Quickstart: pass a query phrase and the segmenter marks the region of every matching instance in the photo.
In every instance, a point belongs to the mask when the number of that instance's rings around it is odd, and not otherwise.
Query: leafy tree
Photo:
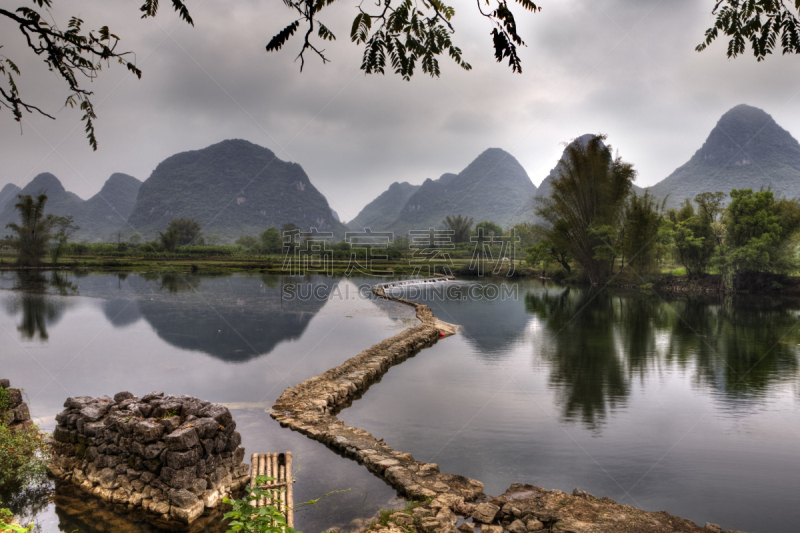
[[[720,246],[723,242],[725,231],[725,227],[722,218],[725,212],[725,200],[728,195],[719,191],[714,193],[708,192],[698,194],[695,198],[698,207],[706,216],[710,221],[712,233],[714,237],[716,246]]]
[[[703,275],[709,266],[715,250],[715,241],[710,218],[706,211],[696,212],[690,200],[687,198],[680,210],[671,210],[669,214],[670,219],[674,225],[673,237],[679,262],[683,265],[686,270],[689,279],[696,279]]]
[[[46,194],[41,194],[34,199],[31,195],[18,195],[19,201],[15,206],[20,216],[20,224],[12,223],[6,225],[10,230],[17,235],[6,242],[17,249],[17,264],[21,266],[39,266],[42,257],[46,254],[54,218],[45,215],[44,211],[47,198]]]
[[[783,0],[717,0],[712,11],[716,18],[714,25],[705,31],[705,40],[696,47],[696,51],[703,51],[722,34],[730,38],[727,48],[727,56],[733,59],[747,50],[747,40],[757,61],[763,61],[779,45],[783,54],[800,53],[800,22],[795,14],[800,8],[800,1],[794,0],[794,10],[786,6]]]
[[[174,253],[179,243],[180,236],[176,228],[168,228],[166,232],[158,232],[159,240],[161,244],[165,249],[168,253]]]
[[[195,242],[200,236],[201,230],[201,226],[199,222],[192,218],[181,218],[171,220],[168,226],[168,231],[174,229],[178,236],[178,245],[186,245]]]
[[[453,216],[448,215],[443,222],[447,226],[449,230],[453,231],[453,241],[456,243],[469,242],[470,232],[474,219],[470,217],[470,218],[461,215]]]
[[[533,224],[527,223],[520,223],[513,226],[512,231],[513,236],[519,239],[518,246],[521,249],[526,250],[531,247],[536,245],[539,240],[538,231],[537,227]]]
[[[662,222],[662,212],[665,200],[660,206],[654,197],[647,190],[644,195],[639,196],[634,192],[631,196],[625,209],[624,230],[622,240],[622,249],[623,257],[628,259],[628,264],[637,272],[643,274],[651,272],[657,265],[658,258],[657,249],[659,242],[658,237]]]
[[[300,244],[300,237],[299,235],[301,228],[293,223],[284,223],[281,227],[280,233],[282,238],[284,251],[293,252]]]
[[[54,216],[50,219],[52,227],[56,229],[56,233],[53,237],[56,245],[51,251],[52,263],[57,263],[60,256],[66,247],[70,236],[80,229],[80,227],[74,224],[73,215],[69,215],[67,216]]]
[[[472,67],[463,60],[461,50],[452,43],[451,36],[455,31],[452,21],[456,10],[439,0],[428,0],[418,3],[407,0],[386,0],[374,5],[367,3],[359,4],[350,32],[350,40],[364,47],[361,69],[368,73],[384,73],[387,66],[395,73],[409,81],[418,65],[424,73],[437,78],[440,74],[438,57],[446,53],[457,64],[468,71]],[[66,107],[79,107],[89,143],[95,151],[98,146],[94,125],[97,116],[90,98],[94,94],[82,84],[85,79],[92,80],[97,77],[105,64],[116,61],[141,79],[142,72],[136,65],[135,52],[118,50],[120,39],[106,26],[88,31],[83,28],[83,20],[76,16],[71,17],[65,30],[54,23],[49,11],[55,0],[33,0],[33,7],[23,6],[13,9],[0,8],[0,17],[17,25],[30,51],[43,59],[49,70],[55,72],[67,87]],[[315,53],[324,63],[329,61],[314,39],[322,42],[336,40],[335,34],[318,18],[323,9],[333,4],[344,5],[336,0],[285,0],[284,5],[299,17],[269,40],[266,51],[278,51],[304,25],[303,42],[298,57],[302,71],[306,52]],[[521,62],[516,48],[525,44],[518,33],[515,17],[506,0],[485,0],[478,3],[479,13],[490,21],[493,27],[491,34],[495,57],[499,63],[506,59],[513,72],[521,73]],[[10,58],[0,55],[0,76],[6,85],[0,85],[0,106],[10,109],[15,121],[22,122],[23,112],[37,113],[52,119],[56,118],[21,96],[17,80],[22,74],[16,63]],[[156,17],[159,5],[158,0],[145,0],[140,7],[141,18]],[[172,6],[182,20],[193,26],[193,20],[183,0],[172,0]],[[542,10],[531,0],[515,0],[524,10],[535,12]]]
[[[503,231],[501,227],[492,221],[482,221],[475,225],[474,235],[476,236],[478,243],[482,245],[486,242],[499,241],[503,234]]]
[[[593,284],[599,283],[611,273],[617,246],[616,228],[621,228],[625,202],[636,174],[632,165],[612,156],[612,148],[604,144],[605,135],[596,135],[585,144],[573,142],[566,149],[559,175],[553,182],[550,197],[537,199],[538,205],[535,212],[545,221],[540,230],[559,253],[572,258],[580,265],[583,275]]]
[[[248,235],[241,235],[235,242],[235,244],[240,245],[248,249],[252,249],[258,247],[259,243],[259,240],[252,236]]]
[[[264,253],[273,254],[281,253],[283,246],[283,242],[280,234],[275,227],[270,227],[262,232],[260,236],[262,249]]]
[[[143,241],[143,236],[142,234],[138,232],[134,232],[134,233],[130,235],[129,240],[130,244],[137,245],[141,244]]]
[[[800,205],[796,200],[776,199],[770,189],[754,192],[750,189],[735,190],[731,191],[731,202],[728,208],[725,263],[726,270],[734,277],[733,281],[736,287],[741,287],[753,282],[759,273],[787,273],[796,267],[796,235],[800,225]]]

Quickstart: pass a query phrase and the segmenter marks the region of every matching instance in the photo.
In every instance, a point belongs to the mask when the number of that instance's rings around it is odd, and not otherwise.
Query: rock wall
[[[139,399],[129,392],[119,392],[113,398],[69,397],[64,404],[65,410],[56,416],[57,425],[53,433],[54,459],[50,469],[55,477],[115,506],[116,512],[135,512],[156,526],[172,529],[186,529],[202,515],[216,509],[224,497],[237,493],[249,481],[249,467],[242,463],[245,451],[230,412],[227,408],[188,396],[165,396],[163,392],[153,392]]]
[[[11,428],[29,428],[33,423],[31,420],[28,405],[23,401],[21,390],[10,387],[10,383],[8,379],[0,379],[0,387],[2,396],[5,400],[0,403],[0,423]]]

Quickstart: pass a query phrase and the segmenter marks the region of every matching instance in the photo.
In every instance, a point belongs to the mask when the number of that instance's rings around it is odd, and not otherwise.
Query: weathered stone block
[[[177,470],[169,467],[163,467],[159,478],[163,483],[170,487],[178,489],[187,489],[192,486],[192,482],[196,476],[196,472],[194,468]]]
[[[184,451],[168,451],[166,455],[166,465],[176,470],[179,470],[196,464],[200,457],[199,447],[195,447],[190,450]]]
[[[194,428],[181,428],[171,433],[164,438],[164,441],[169,449],[179,451],[191,449],[199,444],[199,439]]]
[[[168,491],[168,497],[173,506],[176,506],[180,508],[188,508],[196,504],[199,500],[199,498],[187,490],[183,489],[172,489]]]
[[[165,427],[165,434],[169,434],[176,430],[181,424],[181,420],[179,416],[171,416],[173,417],[164,418],[159,421],[161,425]]]
[[[142,420],[137,420],[134,425],[133,428],[134,439],[144,443],[149,443],[157,440],[161,438],[164,432],[164,426],[153,420],[146,419]]]
[[[220,426],[227,427],[233,421],[232,416],[229,410],[223,406],[217,405],[209,405],[200,411],[199,416],[202,417],[213,418]]]
[[[204,502],[199,501],[189,508],[180,508],[176,506],[173,506],[170,511],[170,516],[175,519],[185,524],[188,524],[192,522],[202,515],[204,508]]]
[[[210,418],[200,418],[193,422],[197,426],[196,429],[199,435],[202,439],[206,439],[213,438],[219,429],[220,425],[214,419]]]
[[[112,405],[111,401],[103,399],[101,399],[85,406],[80,410],[80,415],[85,418],[91,421],[96,421],[108,412]]]

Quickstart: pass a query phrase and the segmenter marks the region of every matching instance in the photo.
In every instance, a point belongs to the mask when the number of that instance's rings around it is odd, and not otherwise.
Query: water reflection
[[[71,282],[66,274],[56,271],[45,273],[38,271],[21,271],[16,273],[13,289],[18,292],[12,297],[6,300],[6,310],[11,315],[21,314],[21,321],[17,327],[21,339],[46,341],[49,337],[47,328],[48,324],[55,324],[62,316],[65,309],[69,304],[68,300],[59,297],[78,294],[78,288]]]
[[[550,384],[557,392],[564,420],[579,420],[586,426],[592,428],[603,422],[610,411],[626,403],[634,383],[670,362],[691,373],[696,386],[714,388],[726,402],[749,402],[762,397],[778,383],[795,379],[797,375],[800,332],[796,327],[798,320],[797,302],[757,297],[719,298],[688,298],[668,302],[655,295],[580,290],[565,288],[546,288],[540,291],[532,291],[525,295],[526,310],[538,318],[545,331],[537,344],[542,356],[551,363]]]

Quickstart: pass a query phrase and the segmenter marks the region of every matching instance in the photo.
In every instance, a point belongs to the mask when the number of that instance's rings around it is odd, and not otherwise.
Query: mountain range
[[[504,227],[516,223],[515,215],[536,193],[537,189],[519,162],[510,154],[499,148],[491,148],[486,150],[458,174],[447,173],[435,180],[427,179],[419,186],[394,183],[390,188],[369,204],[347,225],[355,231],[367,227],[374,230],[394,231],[398,235],[413,229],[441,228],[445,217],[449,215],[465,215],[473,218],[475,223],[486,220],[494,221]]]
[[[218,234],[223,242],[231,242],[241,235],[258,235],[267,227],[293,223],[305,230],[331,231],[338,240],[348,230],[394,231],[398,236],[412,229],[442,228],[446,215],[465,215],[478,221],[490,220],[506,228],[520,222],[535,222],[536,198],[548,195],[552,181],[559,175],[563,154],[537,188],[514,156],[498,148],[488,148],[459,173],[447,173],[418,185],[396,182],[361,210],[359,214],[345,226],[299,164],[280,160],[269,149],[235,138],[202,149],[180,153],[163,160],[144,183],[126,174],[113,174],[96,195],[85,201],[68,190],[50,173],[39,174],[22,189],[10,183],[0,190],[0,228],[19,219],[14,207],[17,194],[48,194],[47,213],[73,216],[80,228],[73,240],[96,241],[116,241],[115,235],[127,236],[138,230],[148,241],[165,229],[171,219],[184,217],[199,220],[205,235]],[[667,178],[647,189],[660,200],[665,198],[671,207],[705,191],[729,193],[731,189],[770,187],[779,195],[800,197],[800,144],[765,112],[752,106],[739,105],[724,113],[699,150]],[[586,134],[571,141],[584,144],[591,136]],[[640,195],[644,190],[633,186]]]
[[[20,220],[15,207],[17,195],[32,195],[47,194],[47,200],[45,209],[46,213],[61,216],[73,215],[74,223],[81,228],[71,238],[77,241],[115,241],[113,234],[124,227],[136,201],[139,188],[143,183],[133,177],[119,173],[111,175],[98,193],[87,200],[83,200],[75,194],[66,190],[55,175],[42,172],[21,189],[13,184],[6,185],[0,192],[0,228],[5,229],[6,224]]]

